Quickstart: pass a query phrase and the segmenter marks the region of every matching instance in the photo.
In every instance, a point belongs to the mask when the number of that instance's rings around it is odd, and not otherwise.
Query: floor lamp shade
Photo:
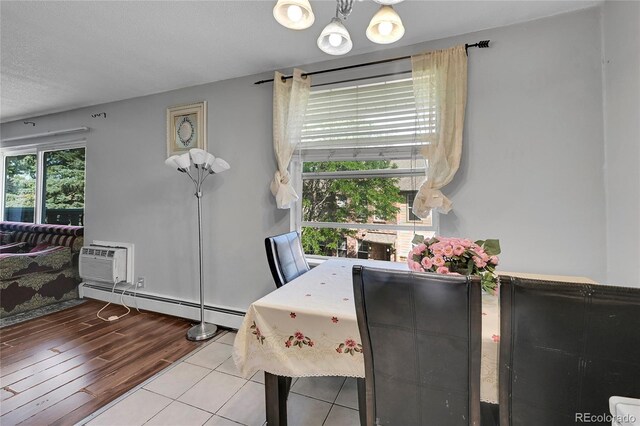
[[[195,148],[189,151],[190,156],[193,163],[194,164],[200,166],[205,164],[209,153],[201,149]]]
[[[172,156],[165,160],[165,164],[187,175],[193,183],[195,187],[195,195],[197,202],[198,237],[199,259],[200,303],[200,323],[190,328],[187,333],[187,339],[196,341],[209,339],[214,336],[217,330],[217,325],[206,323],[204,319],[204,284],[203,261],[202,213],[202,184],[210,174],[218,174],[231,168],[225,160],[218,158],[203,150],[195,148],[181,155]]]

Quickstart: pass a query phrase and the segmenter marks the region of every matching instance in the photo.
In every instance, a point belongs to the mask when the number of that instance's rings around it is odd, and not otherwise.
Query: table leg
[[[291,381],[291,377],[280,376],[265,372],[265,391],[266,413],[266,418],[268,426],[287,426],[287,399]]]

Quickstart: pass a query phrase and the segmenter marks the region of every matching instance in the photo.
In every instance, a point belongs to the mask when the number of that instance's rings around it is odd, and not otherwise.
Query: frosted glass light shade
[[[214,163],[215,157],[213,154],[207,153],[207,157],[205,163],[205,168],[208,168]]]
[[[297,30],[302,30],[310,27],[314,23],[315,19],[311,6],[308,0],[278,0],[278,1],[273,10],[273,15],[277,22],[287,28]]]
[[[206,163],[206,161],[208,153],[205,151],[201,149],[197,148],[192,148],[189,152],[191,158],[191,162],[192,160],[194,164],[200,166]]]
[[[381,7],[372,19],[366,31],[366,35],[369,40],[375,43],[382,44],[389,44],[397,41],[403,37],[405,30],[400,17],[391,6],[386,5]]]
[[[353,45],[351,38],[346,28],[338,18],[333,18],[329,24],[324,28],[317,41],[318,47],[324,52],[331,55],[343,55],[347,53],[352,49]]]
[[[175,160],[178,166],[178,168],[187,169],[189,168],[191,164],[191,160],[189,152],[183,154],[178,156]]]
[[[229,169],[230,169],[230,165],[224,160],[220,158],[216,158],[211,166],[211,172],[216,173],[221,173]]]
[[[174,155],[172,156],[171,156],[165,160],[165,164],[170,167],[174,169],[178,169],[180,168],[176,160],[178,157],[178,155]]]

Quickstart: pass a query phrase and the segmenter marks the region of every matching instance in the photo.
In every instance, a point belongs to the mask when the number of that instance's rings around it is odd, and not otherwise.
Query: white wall
[[[604,77],[605,157],[607,233],[607,277],[610,283],[640,286],[640,2],[630,2],[608,1],[603,5],[603,41],[604,59],[603,63]]]
[[[305,66],[308,71],[449,47],[456,44],[491,38],[492,48],[469,50],[469,94],[462,165],[454,181],[444,190],[454,201],[454,213],[441,218],[441,234],[476,238],[497,237],[503,245],[502,270],[578,275],[604,280],[606,270],[605,233],[603,124],[599,8],[383,52]],[[275,169],[271,135],[271,84],[253,86],[254,81],[271,76],[266,73],[32,119],[38,126],[29,130],[19,122],[2,124],[3,138],[29,133],[87,125],[93,130],[87,135],[87,182],[86,235],[88,240],[128,241],[136,245],[136,275],[147,277],[147,292],[189,300],[197,300],[197,248],[194,198],[190,182],[165,166],[165,108],[206,99],[209,107],[209,150],[230,162],[232,169],[210,181],[204,197],[206,303],[240,309],[274,288],[264,254],[263,237],[289,230],[288,212],[276,210],[268,185]],[[89,117],[91,113],[107,112],[107,119]],[[389,69],[406,69],[410,65],[395,63]],[[360,68],[349,76],[368,73]]]
[[[468,105],[461,170],[447,189],[455,204],[453,214],[441,219],[442,234],[466,235],[476,238],[498,237],[502,243],[502,270],[585,276],[598,280],[605,280],[605,229],[601,108],[602,104],[598,12],[593,10],[564,15],[489,32],[485,37],[494,40],[492,48],[485,51],[473,51],[470,55]]]

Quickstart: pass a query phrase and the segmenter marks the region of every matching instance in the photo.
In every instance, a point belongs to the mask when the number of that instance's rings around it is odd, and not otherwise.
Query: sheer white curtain
[[[291,158],[300,139],[310,90],[311,78],[307,76],[303,77],[303,71],[295,69],[292,78],[283,81],[281,73],[275,71],[273,99],[273,136],[274,150],[278,166],[278,169],[270,186],[271,191],[275,198],[278,209],[289,209],[292,203],[299,198],[292,185],[288,169]]]
[[[467,91],[467,59],[464,46],[457,46],[450,49],[412,56],[412,74],[419,132],[417,137],[424,145],[420,152],[427,162],[426,179],[420,187],[413,204],[413,213],[419,217],[426,218],[433,207],[446,215],[452,208],[452,202],[439,190],[452,180],[459,166],[462,148],[463,129]]]

